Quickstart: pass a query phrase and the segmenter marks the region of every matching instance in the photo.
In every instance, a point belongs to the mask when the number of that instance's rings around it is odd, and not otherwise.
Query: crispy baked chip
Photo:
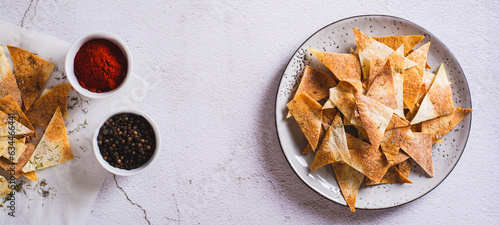
[[[359,61],[357,56],[353,54],[338,53],[322,52],[317,50],[313,48],[308,49],[327,67],[328,67],[338,80],[348,82],[355,87],[358,91],[362,91],[361,78],[361,69]]]
[[[7,171],[12,169],[12,165],[13,167],[14,173],[13,175],[17,178],[23,174],[22,169],[24,166],[28,161],[32,155],[38,143],[38,142],[34,143],[26,143],[26,148],[22,155],[19,159],[16,164],[12,164],[8,159],[4,158],[0,158],[0,167],[1,167]]]
[[[30,180],[34,181],[38,181],[36,174],[36,171],[32,171],[27,173],[23,173],[21,174]]]
[[[386,157],[387,161],[392,164],[393,164],[399,151],[401,145],[402,145],[406,138],[408,130],[409,132],[411,127],[407,126],[405,127],[388,130],[385,131],[381,144],[381,147],[382,151]]]
[[[15,75],[21,94],[25,108],[28,109],[35,100],[39,94],[45,84],[51,73],[54,67],[54,65],[46,61],[40,57],[32,53],[22,49],[12,46],[7,45],[9,51],[11,55],[15,70]]]
[[[0,137],[0,152],[2,152],[1,156],[2,156],[7,159],[14,163],[17,163],[19,159],[22,155],[26,149],[26,145],[24,143],[25,141],[25,137],[20,140],[14,138],[12,139],[8,137]],[[13,148],[9,152],[9,147]]]
[[[383,137],[385,130],[388,125],[393,114],[393,110],[390,108],[374,100],[359,93],[355,93],[356,103],[360,116],[369,139],[370,143],[378,147]]]
[[[432,144],[432,139],[429,133],[415,133],[408,131],[406,139],[401,146],[401,149],[407,153],[430,177],[433,177]]]
[[[367,90],[369,90],[373,83],[375,79],[376,78],[382,73],[384,66],[388,60],[387,59],[383,59],[377,55],[374,54],[371,56],[370,67],[368,78],[366,85]]]
[[[453,112],[455,108],[454,108],[451,89],[445,70],[443,63],[440,67],[435,78],[429,90],[423,100],[417,113],[413,119],[412,118],[411,124],[415,124],[441,116],[449,114]]]
[[[366,95],[367,96],[377,101],[390,108],[394,109],[398,108],[398,106],[396,98],[396,94],[393,79],[393,71],[390,65],[389,59],[385,64],[380,72],[376,76]]]
[[[389,58],[389,60],[391,67],[393,71],[393,80],[395,93],[396,97],[397,107],[394,111],[398,116],[403,117],[405,116],[404,113],[403,88],[404,84],[404,63],[403,46],[400,46]]]
[[[386,45],[379,42],[365,34],[361,32],[355,28],[353,28],[355,38],[357,45],[356,51],[358,51],[359,59],[362,69],[363,79],[367,79],[369,75],[371,58],[373,56],[378,56],[381,60],[385,62],[394,51],[394,50]],[[405,58],[405,69],[410,68],[415,66],[416,64],[409,59]]]
[[[355,206],[358,190],[362,183],[364,176],[364,174],[358,171],[347,164],[342,162],[338,162],[333,164],[332,165],[334,171],[340,188],[343,196],[348,206],[352,212],[355,212]]]
[[[32,133],[34,132],[17,121],[12,118],[14,117],[8,115],[1,111],[0,112],[0,137],[5,137],[14,135],[15,136],[24,135],[28,135]]]
[[[337,112],[337,114],[331,125],[327,131],[324,138],[322,143],[319,149],[316,153],[315,158],[313,162],[311,167],[311,171],[323,166],[336,162],[346,161],[350,158],[344,127],[340,116]]]
[[[321,129],[319,138],[318,143],[320,143],[322,142],[326,132],[329,128],[334,118],[337,113],[337,110],[334,108],[330,109],[323,109],[322,116],[322,129]],[[307,154],[316,150],[316,149],[312,149],[311,144],[310,146],[309,142],[303,151],[302,154]],[[318,144],[317,148],[320,146]]]
[[[9,114],[13,116],[13,119],[17,121],[29,129],[33,131],[33,132],[27,135],[37,137],[33,125],[23,112],[20,107],[16,102],[13,96],[9,95],[0,99],[0,111],[4,112],[5,114],[9,115]]]
[[[2,47],[0,45],[0,98],[10,95],[12,95],[18,105],[21,106],[22,104],[22,100],[20,92],[14,74],[13,74],[5,53]]]
[[[374,182],[373,180],[367,179],[366,180],[366,185],[373,185],[389,183],[401,183],[399,184],[408,183],[412,183],[411,181],[407,179],[404,174],[400,172],[398,168],[395,166],[391,166],[387,171],[383,177],[379,182]]]
[[[417,35],[410,35],[406,36],[395,36],[375,37],[371,37],[377,41],[386,45],[392,49],[395,50],[399,48],[402,44],[404,47],[404,55],[405,55],[413,49],[424,37],[425,36]]]
[[[349,150],[350,158],[345,162],[357,170],[376,182],[380,181],[386,172],[390,165],[383,154],[380,150],[378,146],[370,145],[370,146]]]
[[[393,114],[389,123],[386,129],[387,130],[408,126],[410,125],[409,121],[395,114]]]
[[[312,149],[316,149],[318,143],[321,130],[322,122],[322,108],[320,104],[313,99],[305,92],[303,92],[297,96],[291,101],[287,105],[291,113],[299,125],[301,129],[312,148]]]
[[[67,105],[67,101],[68,91],[72,88],[71,84],[63,83],[56,86],[49,91],[34,102],[30,108],[26,111],[26,115],[32,123],[33,125],[46,126],[48,125],[56,109],[60,108],[64,119],[66,120],[68,118]]]
[[[399,171],[400,171],[407,179],[409,175],[413,166],[413,160],[410,158],[396,165]]]
[[[425,65],[428,51],[430,46],[430,41],[428,43],[420,47],[408,55],[407,58],[415,62],[417,66],[405,70],[403,89],[403,96],[404,104],[408,107],[411,112],[415,111],[418,107],[417,102],[418,93],[422,84],[423,78],[425,71]]]
[[[443,116],[430,120],[422,122],[422,132],[429,133],[432,139],[433,144],[438,142],[444,135],[450,131],[461,121],[469,114],[474,110],[470,109],[465,109],[458,107],[456,107],[454,112],[448,115]]]
[[[342,81],[335,87],[330,89],[330,94],[329,101],[331,101],[333,105],[335,105],[344,116],[348,120],[350,120],[353,114],[356,105],[355,98],[353,94],[355,90],[354,89],[349,83],[343,82]]]
[[[370,144],[359,139],[347,133],[345,133],[348,147],[348,149],[353,149],[365,147],[370,146]]]
[[[62,114],[59,108],[57,108],[44,134],[31,157],[22,170],[25,174],[26,173],[55,165],[74,159],[70,143],[67,134]]]

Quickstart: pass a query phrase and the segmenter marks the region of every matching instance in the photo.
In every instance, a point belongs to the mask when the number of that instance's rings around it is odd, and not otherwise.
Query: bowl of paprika
[[[107,32],[95,32],[83,36],[76,40],[72,45],[66,55],[65,62],[65,70],[70,84],[81,94],[90,98],[103,98],[111,96],[120,90],[131,76],[132,66],[132,59],[130,51],[124,41],[115,35]]]

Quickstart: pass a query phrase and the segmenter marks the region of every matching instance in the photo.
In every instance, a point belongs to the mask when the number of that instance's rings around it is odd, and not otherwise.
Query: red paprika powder
[[[118,46],[110,41],[102,39],[95,39],[89,41],[82,45],[82,46],[77,53],[74,60],[74,72],[80,85],[84,88],[90,91],[100,93],[112,90],[119,86],[124,79],[127,72],[127,61],[124,54]]]

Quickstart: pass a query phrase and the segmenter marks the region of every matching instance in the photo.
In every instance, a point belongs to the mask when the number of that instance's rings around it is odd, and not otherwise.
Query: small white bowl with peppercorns
[[[98,161],[105,169],[114,174],[122,176],[128,176],[137,174],[143,171],[158,157],[160,146],[160,136],[158,128],[151,118],[146,114],[140,111],[131,109],[126,109],[112,113],[105,117],[99,124],[93,136],[93,147],[95,155]]]
[[[94,32],[83,36],[76,40],[71,46],[66,55],[65,62],[65,71],[69,82],[75,89],[79,93],[87,97],[97,99],[108,97],[118,92],[124,86],[131,76],[132,68],[132,57],[130,51],[125,42],[115,35],[107,32]]]

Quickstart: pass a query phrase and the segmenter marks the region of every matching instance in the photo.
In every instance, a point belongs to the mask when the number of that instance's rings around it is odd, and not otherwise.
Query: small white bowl
[[[93,136],[93,141],[92,139],[94,153],[99,163],[108,171],[114,174],[122,176],[126,176],[135,175],[139,173],[144,171],[147,167],[153,163],[158,156],[160,151],[160,134],[158,129],[156,125],[152,119],[146,114],[140,111],[131,109],[127,109],[111,113],[104,117],[104,118],[98,125]],[[137,168],[129,170],[123,169],[118,168],[111,165],[102,157],[98,144],[97,138],[100,130],[104,123],[110,118],[118,114],[122,114],[123,113],[128,113],[137,115],[141,116],[147,120],[152,127],[155,134],[156,143],[154,152],[150,159],[144,164]]]
[[[76,40],[71,46],[66,55],[65,62],[65,71],[70,84],[74,87],[76,91],[83,95],[87,97],[96,99],[105,98],[111,96],[119,91],[126,83],[130,79],[133,67],[132,61],[132,57],[129,49],[124,41],[117,36],[108,32],[94,32],[83,36]],[[103,39],[108,40],[117,45],[121,50],[125,56],[127,61],[127,72],[124,79],[120,85],[116,88],[110,91],[98,93],[89,91],[81,86],[78,81],[74,73],[74,60],[77,53],[80,49],[82,45],[89,41],[95,39]]]

